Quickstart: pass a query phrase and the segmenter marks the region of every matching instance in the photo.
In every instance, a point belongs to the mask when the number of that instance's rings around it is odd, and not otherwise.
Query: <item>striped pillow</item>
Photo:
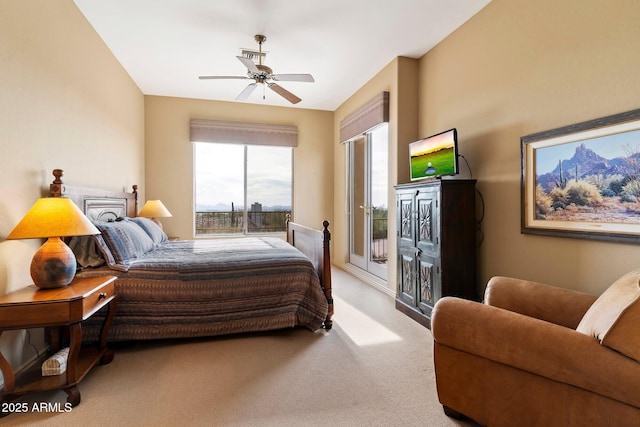
[[[134,217],[128,219],[135,223],[143,229],[149,236],[153,241],[156,246],[164,242],[168,241],[168,237],[164,231],[154,222],[151,219],[143,217]]]
[[[104,239],[101,234],[91,236],[95,242],[96,245],[100,251],[102,253],[106,263],[110,268],[118,270],[126,271],[128,270],[128,266],[125,268],[117,266],[113,256]]]
[[[114,265],[109,265],[111,267],[123,271],[127,271],[132,261],[155,249],[155,244],[146,232],[135,223],[127,220],[112,222],[103,222],[95,223],[95,225],[101,233],[104,241],[114,260]],[[110,260],[106,257],[108,264]]]

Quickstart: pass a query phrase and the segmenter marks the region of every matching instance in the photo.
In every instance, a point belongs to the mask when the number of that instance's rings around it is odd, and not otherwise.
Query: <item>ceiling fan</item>
[[[304,82],[314,82],[314,78],[309,74],[274,74],[271,68],[262,64],[263,55],[262,50],[262,45],[266,40],[266,36],[262,35],[255,35],[255,39],[259,45],[259,50],[258,55],[259,61],[256,65],[251,58],[243,56],[235,56],[248,68],[247,77],[241,76],[199,76],[200,80],[215,79],[241,79],[254,80],[254,82],[249,84],[236,98],[237,101],[242,101],[247,99],[253,92],[259,83],[267,86],[272,90],[294,104],[299,103],[301,99],[275,82],[285,81]]]

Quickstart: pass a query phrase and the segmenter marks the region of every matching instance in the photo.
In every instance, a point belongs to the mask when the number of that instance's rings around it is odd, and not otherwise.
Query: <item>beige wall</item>
[[[640,108],[640,49],[640,5],[637,1],[563,0],[493,0],[488,6],[420,60],[420,135],[427,135],[453,127],[458,127],[461,152],[468,160],[485,200],[484,239],[479,254],[479,282],[483,285],[492,275],[508,275],[548,282],[598,295],[616,278],[640,265],[640,246],[520,234],[520,137],[526,135],[625,111]]]
[[[189,120],[194,118],[294,125],[298,126],[298,146],[294,151],[294,197],[293,215],[295,221],[314,228],[321,228],[323,219],[332,221],[333,209],[332,191],[334,186],[333,179],[332,138],[332,121],[333,113],[325,111],[272,107],[250,104],[152,96],[145,96],[146,153],[146,194],[149,199],[161,199],[174,217],[161,219],[167,234],[189,240],[194,237],[193,145],[189,140]]]
[[[332,221],[334,262],[344,267],[347,254],[347,218],[345,214],[345,153],[337,138],[340,120],[383,90],[390,91],[389,206],[395,206],[394,184],[408,181],[406,144],[414,139],[455,126],[460,132],[461,153],[468,159],[485,201],[484,240],[479,253],[479,285],[498,273],[539,280],[598,294],[614,279],[638,265],[640,246],[520,234],[520,136],[638,108],[640,56],[637,42],[640,38],[640,8],[637,1],[556,0],[495,0],[420,60],[397,58],[333,112],[186,99],[143,96],[70,0],[0,1],[0,191],[0,294],[29,284],[29,261],[39,242],[3,240],[50,182],[52,168],[64,168],[68,184],[122,190],[139,183],[142,198],[161,198],[175,216],[163,221],[169,234],[187,238],[193,236],[193,153],[187,136],[190,117],[292,124],[299,127],[299,147],[295,150],[294,219],[315,228],[324,218]],[[0,344],[14,365],[32,356],[23,350],[22,334],[3,334]],[[395,212],[390,211],[390,273],[386,291],[395,292]]]
[[[391,295],[395,295],[396,283],[396,259],[395,240],[396,232],[395,191],[393,186],[400,182],[398,177],[408,177],[408,156],[403,154],[408,143],[417,138],[417,113],[418,101],[417,94],[418,60],[400,57],[395,59],[362,87],[336,110],[333,121],[334,133],[334,217],[332,247],[332,260],[334,264],[353,273],[359,273],[358,269],[349,267],[348,263],[349,243],[348,239],[349,219],[345,206],[347,199],[347,191],[346,149],[339,139],[340,121],[383,91],[389,91],[389,179],[388,195],[389,217],[389,259],[387,264],[388,274],[387,282],[383,283],[370,276],[365,275],[359,276]]]
[[[54,168],[64,169],[67,184],[121,190],[135,183],[144,184],[144,102],[142,94],[71,0],[20,0],[0,2],[0,195],[0,295],[31,284],[29,265],[33,254],[40,244],[38,240],[4,241],[7,235],[53,180],[51,172]],[[3,334],[0,343],[3,352],[16,368],[34,355],[33,348],[25,347],[24,332]],[[38,345],[41,331],[35,331],[30,342]]]

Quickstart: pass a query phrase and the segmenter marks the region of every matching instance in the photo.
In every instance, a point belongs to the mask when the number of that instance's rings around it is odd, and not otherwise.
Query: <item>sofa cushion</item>
[[[620,278],[605,291],[594,303],[589,309],[577,327],[577,331],[594,337],[599,340],[602,345],[606,346],[640,362],[640,270],[635,270]]]

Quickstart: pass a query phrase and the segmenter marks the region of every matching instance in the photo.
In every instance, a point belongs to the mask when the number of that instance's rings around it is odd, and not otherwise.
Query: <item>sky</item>
[[[411,143],[410,148],[412,156],[417,156],[440,150],[444,148],[454,146],[454,134],[453,130],[451,130]]]
[[[600,156],[610,160],[619,157],[626,157],[629,153],[625,150],[624,146],[628,144],[634,152],[640,151],[640,130],[632,131],[585,140],[561,144],[553,146],[536,149],[536,174],[541,175],[550,172],[557,166],[559,160],[568,160],[572,158],[578,146],[583,144]]]
[[[387,208],[388,192],[388,126],[380,126],[371,132],[372,140],[372,147],[371,160],[372,164],[371,189],[371,205],[377,208]]]
[[[195,147],[196,206],[221,204],[229,205],[233,202],[236,207],[244,206],[244,145],[208,143],[194,143]],[[247,202],[249,206],[256,202],[260,203],[264,206],[291,206],[291,187],[292,165],[291,148],[285,147],[266,147],[248,146]]]

